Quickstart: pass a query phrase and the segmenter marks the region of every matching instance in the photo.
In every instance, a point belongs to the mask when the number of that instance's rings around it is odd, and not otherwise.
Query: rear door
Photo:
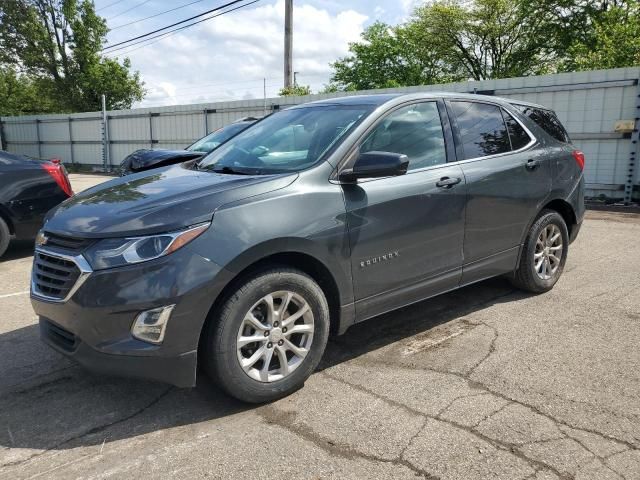
[[[361,320],[457,286],[461,273],[464,230],[464,209],[466,198],[464,178],[461,167],[447,162],[447,142],[453,150],[453,142],[447,123],[443,129],[441,114],[447,122],[443,103],[428,101],[400,107],[391,112],[376,125],[359,146],[359,152],[382,151],[406,154],[409,158],[409,172],[402,176],[360,180],[355,184],[344,184],[343,189],[346,205],[357,316]],[[443,178],[455,182],[448,186],[442,184]]]
[[[548,155],[543,148],[537,148],[537,142],[532,133],[513,115],[499,105],[482,101],[452,100],[447,103],[454,128],[458,157],[466,179],[468,196],[464,249],[463,284],[475,281],[512,270],[515,266],[520,245],[525,230],[534,216],[541,207],[551,188],[551,175]]]
[[[575,188],[576,183],[580,182],[582,178],[582,168],[578,167],[573,153],[575,149],[566,130],[553,111],[527,105],[514,104],[513,107],[524,116],[528,118],[547,134],[551,137],[546,143],[547,151],[550,157],[552,184],[552,188],[556,196],[564,197]],[[584,201],[581,193],[574,206],[578,219],[582,218]]]

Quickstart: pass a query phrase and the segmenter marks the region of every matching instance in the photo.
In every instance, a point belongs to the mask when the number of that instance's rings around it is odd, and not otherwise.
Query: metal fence
[[[640,68],[617,69],[458,83],[373,90],[365,93],[436,91],[464,92],[493,95],[539,103],[555,110],[578,148],[584,150],[587,160],[585,171],[588,195],[623,199],[629,203],[638,190],[639,176],[636,166],[639,148],[638,127],[640,116]],[[365,92],[338,93],[237,101],[116,111],[107,112],[105,121],[101,112],[60,115],[49,115],[0,118],[0,136],[3,150],[38,157],[56,157],[68,163],[114,168],[128,154],[139,148],[183,148],[198,138],[241,117],[260,116],[278,109],[314,100],[339,96],[360,94]],[[619,132],[614,128],[620,120],[632,121],[632,131]]]

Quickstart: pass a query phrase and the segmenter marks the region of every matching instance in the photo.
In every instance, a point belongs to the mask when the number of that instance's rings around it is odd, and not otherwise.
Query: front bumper
[[[62,301],[52,301],[31,292],[32,305],[40,320],[41,338],[47,344],[91,370],[103,373],[151,379],[183,387],[194,386],[196,378],[197,352],[202,327],[213,302],[228,279],[226,271],[187,246],[172,254],[153,261],[129,266],[91,272],[71,297]],[[163,343],[156,345],[135,339],[131,334],[131,327],[136,316],[142,311],[171,304],[176,305],[168,322]]]
[[[166,357],[157,355],[143,356],[105,353],[95,349],[81,340],[75,335],[49,320],[40,316],[40,331],[41,339],[52,348],[77,362],[85,368],[92,371],[104,374],[139,378],[158,381],[181,387],[190,387],[195,386],[195,374],[197,366],[197,351],[187,352],[178,356]]]

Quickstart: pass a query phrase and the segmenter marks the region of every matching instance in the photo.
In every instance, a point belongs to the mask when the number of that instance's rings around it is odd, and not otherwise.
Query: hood
[[[135,171],[148,168],[161,163],[167,160],[173,159],[186,161],[186,160],[198,158],[204,155],[206,152],[199,152],[184,150],[157,150],[141,149],[133,152],[122,161],[121,165],[126,166],[131,170]]]
[[[257,176],[231,175],[189,169],[179,165],[135,174],[106,182],[74,196],[65,201],[47,215],[44,228],[49,232],[63,235],[90,238],[100,238],[159,233],[175,230],[211,219],[216,209],[225,204],[286,187],[297,178],[297,173]]]

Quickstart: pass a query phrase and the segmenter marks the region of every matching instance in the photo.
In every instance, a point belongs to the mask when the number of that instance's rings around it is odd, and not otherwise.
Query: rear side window
[[[508,152],[512,149],[507,128],[501,112],[501,108],[494,105],[473,102],[453,101],[451,105],[461,139],[463,150],[464,159],[476,158]]]
[[[511,143],[512,150],[518,150],[526,146],[531,140],[531,138],[520,124],[514,117],[504,110],[502,110],[503,115],[505,123],[506,123]]]
[[[514,104],[513,106],[526,116],[532,120],[547,133],[558,141],[565,143],[571,143],[567,132],[553,111],[541,109],[523,105]]]

